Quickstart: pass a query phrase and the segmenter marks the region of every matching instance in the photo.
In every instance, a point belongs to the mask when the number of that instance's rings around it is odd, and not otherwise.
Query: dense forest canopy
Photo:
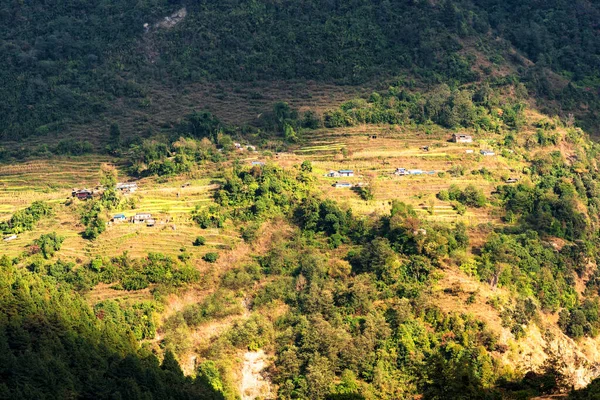
[[[515,73],[540,98],[559,101],[563,112],[578,111],[583,104],[587,112],[577,112],[584,120],[593,121],[597,114],[596,94],[599,88],[600,42],[598,5],[588,0],[543,2],[533,1],[377,1],[358,0],[350,1],[317,0],[272,2],[251,0],[205,1],[75,1],[54,0],[46,2],[4,2],[0,7],[0,56],[4,61],[1,73],[0,133],[6,140],[60,131],[68,123],[89,121],[105,111],[112,100],[123,97],[145,97],[149,84],[180,84],[218,80],[258,80],[306,79],[351,84],[374,81],[408,72],[424,83],[448,83],[454,86],[486,78],[491,71],[477,67],[472,50],[476,49],[495,66],[516,65]],[[185,6],[188,15],[169,29],[155,24]],[[508,50],[512,44],[523,56]]]

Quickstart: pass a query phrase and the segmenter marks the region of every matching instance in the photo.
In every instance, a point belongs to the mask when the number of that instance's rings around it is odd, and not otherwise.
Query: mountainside
[[[600,379],[600,145],[595,141],[600,103],[600,5],[591,1],[379,1],[144,0],[49,0],[0,3],[0,97],[0,360],[0,397],[14,399],[67,398],[156,399],[320,399],[329,400],[597,398]]]
[[[187,84],[231,80],[240,82],[302,80],[360,85],[406,74],[427,85],[445,82],[451,86],[493,79],[497,71],[506,71],[511,78],[525,82],[531,94],[553,113],[574,113],[585,126],[596,129],[598,113],[600,35],[598,24],[600,12],[596,3],[587,0],[542,2],[536,1],[351,1],[188,1],[71,1],[53,0],[48,2],[6,2],[0,6],[0,56],[5,60],[1,73],[0,132],[3,138],[11,140],[34,136],[61,135],[74,124],[91,122],[101,116],[114,119],[124,100],[133,109],[146,107],[160,99],[154,91],[181,92]],[[183,105],[188,110],[211,106],[203,102]],[[260,85],[253,96],[260,97]]]

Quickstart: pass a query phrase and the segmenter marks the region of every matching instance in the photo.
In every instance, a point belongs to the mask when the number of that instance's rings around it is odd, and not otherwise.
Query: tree
[[[295,131],[291,125],[287,123],[285,123],[284,128],[284,139],[290,142],[296,142],[298,139]]]
[[[65,238],[56,234],[56,232],[51,233],[42,235],[32,243],[39,248],[44,258],[48,259],[52,257],[56,251],[59,251]]]
[[[118,124],[114,122],[110,126],[109,135],[111,143],[111,144],[118,147],[121,141],[121,133],[120,128]]]
[[[218,260],[219,256],[219,254],[215,252],[211,252],[207,253],[201,258],[205,261],[210,263],[214,263]]]
[[[310,161],[306,160],[302,162],[301,167],[301,171],[306,172],[312,172],[313,169],[312,164]]]

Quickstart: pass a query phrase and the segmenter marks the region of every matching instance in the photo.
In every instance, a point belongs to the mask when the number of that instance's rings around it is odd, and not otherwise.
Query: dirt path
[[[253,352],[249,351],[244,354],[244,358],[242,370],[242,377],[239,388],[240,394],[242,400],[253,400],[257,398],[266,399],[273,399],[270,382],[262,375],[262,371],[266,368],[268,362],[267,360],[267,356],[263,350],[259,350]]]

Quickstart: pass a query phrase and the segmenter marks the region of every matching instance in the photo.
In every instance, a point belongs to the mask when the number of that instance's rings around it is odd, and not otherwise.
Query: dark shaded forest
[[[33,135],[59,134],[68,125],[93,120],[107,110],[109,103],[119,98],[144,98],[151,83],[180,87],[188,82],[277,80],[311,80],[349,84],[379,81],[402,74],[409,74],[424,85],[446,83],[452,87],[488,79],[495,67],[511,66],[515,79],[526,84],[534,98],[554,112],[575,113],[587,127],[597,120],[600,58],[599,11],[597,4],[586,0],[541,2],[533,1],[447,1],[432,3],[425,1],[344,1],[322,0],[270,2],[232,0],[224,1],[141,1],[134,4],[127,1],[80,1],[54,0],[47,2],[4,2],[0,7],[0,56],[4,61],[0,76],[0,133],[3,138],[14,140]],[[155,23],[185,5],[188,13],[184,21],[169,29],[154,27]],[[481,54],[486,66],[479,65],[474,52]]]

